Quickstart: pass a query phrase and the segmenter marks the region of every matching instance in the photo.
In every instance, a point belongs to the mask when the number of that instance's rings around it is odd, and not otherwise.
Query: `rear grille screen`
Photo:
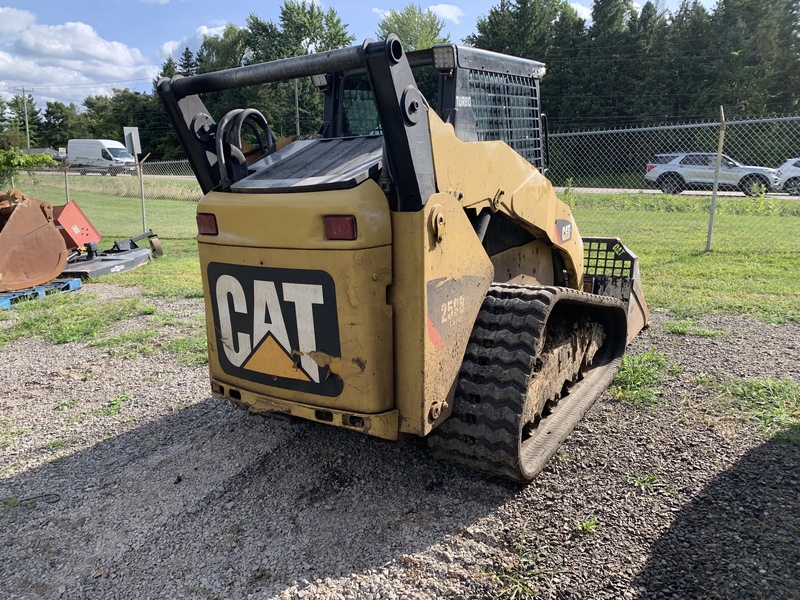
[[[541,125],[539,117],[540,110],[538,92],[534,78],[470,70],[468,79],[472,108],[475,116],[478,141],[499,140],[504,141],[532,164],[539,165],[543,162],[541,143]]]

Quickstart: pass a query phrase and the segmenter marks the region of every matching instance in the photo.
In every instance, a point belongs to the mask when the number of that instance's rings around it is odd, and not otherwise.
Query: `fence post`
[[[725,130],[726,126],[723,107],[720,105],[720,125],[718,145],[716,156],[716,160],[714,180],[712,191],[712,197],[706,247],[705,251],[710,253],[715,211],[719,181],[719,175],[721,164],[721,159],[724,142]]]
[[[68,172],[68,167],[64,166],[64,172],[65,192],[66,202],[69,203],[70,201],[69,193]]]
[[[140,187],[141,204],[142,224],[142,234],[147,232],[146,222],[145,199],[143,177],[143,167],[142,165],[143,161],[139,161],[137,164]]]

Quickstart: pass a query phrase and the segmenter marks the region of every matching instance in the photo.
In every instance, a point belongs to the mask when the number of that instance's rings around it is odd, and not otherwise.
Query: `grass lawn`
[[[142,232],[142,205],[138,178],[127,176],[112,177],[96,175],[78,176],[72,174],[69,178],[70,199],[76,202],[107,242],[134,236]],[[194,181],[183,179],[152,179],[145,176],[145,213],[147,229],[152,229],[161,239],[192,238],[196,235],[195,213],[200,189]],[[66,195],[63,173],[53,174],[36,173],[33,177],[23,174],[17,177],[16,186],[30,196],[58,205],[66,203]]]
[[[579,203],[573,210],[582,235],[619,237],[640,259],[644,294],[650,306],[667,309],[678,317],[691,317],[706,314],[748,314],[769,322],[800,321],[800,216],[789,216],[738,214],[716,214],[711,252],[705,252],[709,215],[699,212],[679,212],[588,207]]]
[[[139,269],[116,276],[110,276],[104,280],[123,286],[141,286],[145,296],[156,296],[180,298],[202,298],[202,286],[196,240],[182,240],[167,240],[163,242],[164,256]]]
[[[567,189],[560,196],[572,206],[582,236],[617,236],[640,258],[643,290],[651,307],[667,309],[677,317],[694,317],[704,314],[747,314],[769,322],[800,321],[800,200],[788,197],[776,198],[719,197],[711,250],[705,253],[710,197],[654,194],[579,194]],[[142,285],[147,295],[200,297],[201,291],[195,237],[196,184],[192,180],[145,177],[147,225],[164,241],[165,257],[137,271],[112,279],[122,285]],[[104,177],[92,176],[70,176],[71,199],[75,199],[107,242],[136,235],[143,229],[137,177]],[[64,203],[64,177],[61,173],[49,175],[21,176],[17,184],[29,195],[58,204]]]

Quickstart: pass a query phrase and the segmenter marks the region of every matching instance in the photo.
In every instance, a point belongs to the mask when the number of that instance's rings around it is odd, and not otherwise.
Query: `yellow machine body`
[[[160,80],[157,89],[205,195],[198,207],[198,242],[204,289],[212,392],[254,413],[291,415],[391,440],[426,435],[434,457],[525,483],[539,472],[615,376],[627,342],[650,320],[640,285],[637,258],[616,238],[581,238],[571,212],[543,174],[548,166],[546,119],[538,102],[543,63],[454,45],[442,45],[407,55],[394,33],[380,42],[211,73]],[[324,108],[319,135],[277,139],[265,115],[255,108],[233,108],[215,122],[199,95],[308,76],[322,93]],[[413,69],[430,69],[418,81]]]
[[[440,190],[418,212],[390,212],[381,187],[370,179],[352,189],[280,194],[237,194],[210,192],[199,204],[198,213],[215,215],[219,234],[197,236],[206,302],[210,369],[214,393],[230,397],[256,412],[279,412],[325,422],[394,440],[405,434],[425,435],[450,414],[453,387],[475,319],[492,280],[544,284],[553,282],[551,247],[559,247],[575,286],[582,275],[582,245],[569,208],[556,197],[548,180],[502,142],[461,142],[434,112],[429,112],[436,179]],[[536,241],[489,259],[464,211],[487,207],[506,214],[540,235],[546,233],[550,242]],[[316,284],[324,297],[314,307],[328,301],[324,294],[333,292],[335,310],[323,314],[283,299],[284,285],[305,273],[324,273],[328,286]],[[331,353],[301,346],[301,335],[295,330],[305,315],[311,315],[315,342],[328,330],[335,330],[339,351]],[[359,227],[357,240],[325,240],[324,216],[353,214]],[[535,223],[568,223],[571,234],[559,246],[556,233]],[[257,299],[254,287],[269,288],[274,308],[262,293]],[[318,395],[314,389],[328,384],[327,391]]]

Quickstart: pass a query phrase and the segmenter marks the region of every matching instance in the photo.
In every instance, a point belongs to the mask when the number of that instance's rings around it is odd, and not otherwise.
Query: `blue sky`
[[[32,90],[37,107],[44,109],[47,101],[54,100],[80,105],[84,97],[91,94],[108,94],[113,87],[126,87],[139,91],[150,91],[151,81],[170,52],[176,59],[187,45],[196,51],[203,36],[220,32],[227,22],[242,26],[250,12],[265,20],[278,21],[280,1],[257,2],[238,0],[214,1],[192,0],[49,0],[0,0],[0,97],[8,99],[22,88]],[[374,35],[382,12],[407,5],[381,0],[317,0],[324,8],[333,7],[359,42]],[[438,4],[416,3],[435,12],[446,24],[445,31],[456,42],[473,32],[477,19],[500,1],[444,0]],[[572,4],[585,19],[590,17],[592,0],[572,0]],[[675,10],[681,0],[658,0],[666,10]],[[716,0],[702,0],[709,9]]]

